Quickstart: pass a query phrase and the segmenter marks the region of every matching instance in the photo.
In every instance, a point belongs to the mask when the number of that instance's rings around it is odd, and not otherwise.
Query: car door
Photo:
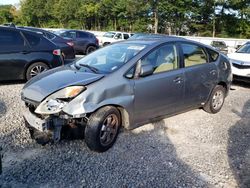
[[[20,32],[18,30],[14,30],[6,28],[1,28],[0,33],[0,80],[5,80],[22,79],[23,77],[23,70],[27,62],[26,57],[28,46],[26,46],[26,43]]]
[[[211,91],[214,87],[216,83],[218,75],[218,71],[215,62],[210,62],[209,57],[205,49],[201,46],[197,44],[182,42],[180,45],[183,56],[185,75],[185,85],[186,83],[185,92],[185,98],[184,96],[185,103],[185,107],[199,106],[206,101]]]
[[[78,39],[77,41],[77,35],[76,31],[65,31],[67,32],[63,33],[64,34],[60,36],[63,36],[65,38],[72,39],[72,41],[74,44],[74,49],[77,53],[80,52],[81,52],[81,46],[80,48],[81,44],[80,46]]]
[[[136,79],[135,80],[134,94],[135,96],[134,102],[135,122],[142,122],[148,119],[153,118],[167,114],[171,114],[176,112],[180,110],[182,106],[182,101],[184,94],[184,77],[183,70],[179,68],[179,64],[180,60],[178,50],[176,44],[165,44],[165,45],[158,47],[152,51],[138,62],[138,67],[148,66],[148,65],[153,67],[153,73],[150,75]]]
[[[120,41],[123,40],[123,34],[121,33],[116,33],[114,37],[114,38],[116,41]]]
[[[82,32],[77,32],[77,40],[79,47],[81,50],[81,52],[85,53],[86,49],[88,44],[90,44],[90,35],[89,37],[88,33]]]

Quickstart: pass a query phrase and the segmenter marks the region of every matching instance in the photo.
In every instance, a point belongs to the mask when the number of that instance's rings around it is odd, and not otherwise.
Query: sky
[[[21,1],[19,0],[0,0],[0,5],[13,4],[11,5],[17,4]]]

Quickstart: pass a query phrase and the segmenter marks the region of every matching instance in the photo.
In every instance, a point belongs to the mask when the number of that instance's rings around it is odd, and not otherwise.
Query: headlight
[[[46,115],[59,113],[67,102],[68,100],[73,98],[80,94],[80,93],[86,89],[84,86],[71,86],[60,90],[49,96],[36,108],[35,113],[42,114],[46,114]]]
[[[76,97],[76,96],[84,90],[87,89],[83,86],[69,86],[71,87],[67,87],[51,95],[51,97],[61,99],[68,99]]]

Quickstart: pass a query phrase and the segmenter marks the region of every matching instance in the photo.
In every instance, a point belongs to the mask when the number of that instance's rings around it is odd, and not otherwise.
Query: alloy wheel
[[[106,146],[110,144],[115,139],[118,129],[119,125],[119,121],[117,116],[115,114],[111,114],[107,116],[103,122],[103,124],[101,128],[100,135],[100,141],[103,146]]]
[[[212,105],[215,110],[216,110],[220,109],[223,104],[224,99],[224,95],[223,91],[219,90],[215,92],[212,100]]]
[[[35,66],[30,70],[30,76],[33,77],[47,70],[47,68],[43,66],[39,65]]]

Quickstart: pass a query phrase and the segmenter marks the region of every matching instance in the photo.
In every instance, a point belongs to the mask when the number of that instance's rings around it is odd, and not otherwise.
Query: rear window
[[[78,32],[79,38],[89,38],[89,35],[86,33],[82,32]]]
[[[34,35],[29,33],[24,33],[26,32],[23,33],[25,37],[28,41],[31,47],[32,46],[37,46],[38,45],[40,41],[40,37]]]

